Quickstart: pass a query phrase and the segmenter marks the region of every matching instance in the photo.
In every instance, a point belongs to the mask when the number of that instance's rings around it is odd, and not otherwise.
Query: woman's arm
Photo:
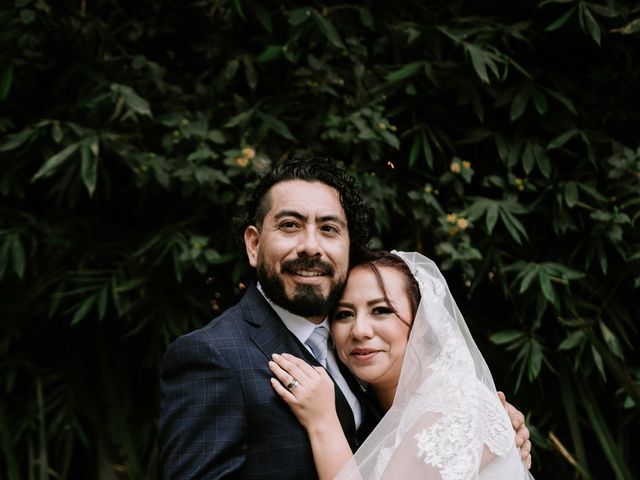
[[[352,456],[351,450],[344,434],[335,409],[335,385],[323,367],[313,367],[297,357],[287,354],[280,355],[274,354],[269,366],[275,377],[270,380],[275,391],[287,404],[307,431],[310,441],[317,472],[320,479],[333,479]],[[291,385],[295,378],[296,382],[289,388],[284,387]]]

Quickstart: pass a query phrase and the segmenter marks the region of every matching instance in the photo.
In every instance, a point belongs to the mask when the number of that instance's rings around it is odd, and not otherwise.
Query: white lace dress
[[[450,480],[465,480],[469,479],[492,480],[504,479],[515,480],[530,478],[515,446],[514,433],[505,410],[495,395],[479,382],[476,386],[462,385],[459,390],[449,392],[441,391],[438,396],[439,405],[434,404],[432,395],[423,395],[420,391],[416,392],[400,420],[393,444],[380,450],[375,467],[374,479],[423,478]],[[462,405],[455,401],[462,396],[477,398],[474,402],[483,410],[480,416],[477,411],[465,409],[470,404]],[[427,391],[437,385],[430,381],[421,386]],[[477,439],[484,436],[485,444],[479,449]],[[430,412],[416,418],[417,412]]]

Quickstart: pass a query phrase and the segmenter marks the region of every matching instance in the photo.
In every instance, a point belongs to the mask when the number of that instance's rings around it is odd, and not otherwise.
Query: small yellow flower
[[[456,173],[460,173],[461,169],[461,166],[459,162],[452,162],[450,166],[450,168],[451,172]]]
[[[190,123],[188,119],[184,118],[181,121],[181,125],[184,127],[188,125],[190,124],[188,123]]]
[[[426,184],[424,187],[424,192],[429,194],[433,192],[433,188],[431,184]]]
[[[456,214],[448,214],[446,218],[448,223],[454,224],[457,222],[457,218]]]
[[[463,218],[459,218],[457,221],[457,225],[461,230],[465,230],[469,225],[469,223],[467,219]]]
[[[244,147],[241,152],[242,156],[246,158],[247,159],[251,159],[255,157],[256,153],[254,149],[249,147]]]
[[[397,127],[394,125],[389,125],[389,129],[393,132],[397,131]]]
[[[457,235],[459,230],[458,229],[457,227],[451,227],[449,230],[449,235],[453,237]]]
[[[378,125],[378,126],[381,130],[385,130],[387,127],[385,123],[384,122],[380,122]]]
[[[249,163],[249,159],[243,156],[239,156],[235,158],[234,161],[236,165],[242,168],[246,168],[247,167]]]
[[[179,138],[181,134],[180,131],[176,130],[175,129],[172,133],[173,137],[175,138]]]
[[[516,187],[517,187],[519,191],[523,191],[524,189],[524,181],[522,178],[518,177],[516,177],[515,180]]]
[[[471,167],[471,163],[468,161],[463,161],[462,164],[465,169],[470,169]]]

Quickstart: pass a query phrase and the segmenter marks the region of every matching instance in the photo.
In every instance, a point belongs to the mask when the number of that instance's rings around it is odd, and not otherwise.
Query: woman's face
[[[378,267],[391,305],[385,300],[384,295],[373,272],[367,266],[354,268],[349,274],[347,284],[332,320],[332,336],[340,359],[355,376],[368,383],[375,389],[396,388],[407,344],[412,316],[409,298],[404,288],[404,275],[391,267]]]

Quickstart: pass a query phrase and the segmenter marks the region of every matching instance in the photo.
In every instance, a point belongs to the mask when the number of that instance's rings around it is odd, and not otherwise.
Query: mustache
[[[334,269],[332,265],[319,259],[309,258],[299,258],[297,259],[287,260],[282,265],[282,271],[286,273],[290,273],[294,274],[296,271],[303,270],[316,270],[325,275],[334,275]]]

